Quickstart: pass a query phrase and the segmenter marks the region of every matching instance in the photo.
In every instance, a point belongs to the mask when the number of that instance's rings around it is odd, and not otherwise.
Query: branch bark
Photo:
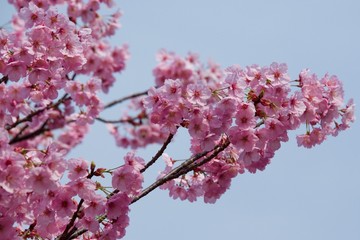
[[[148,90],[145,91],[137,93],[121,98],[117,100],[115,100],[105,105],[104,108],[105,109],[109,108],[115,105],[123,102],[127,100],[135,98],[141,96],[147,95]]]
[[[21,119],[18,120],[12,124],[5,127],[6,130],[10,130],[15,127],[19,125],[19,124],[27,121],[31,121],[33,117],[45,111],[46,110],[57,107],[67,99],[68,95],[69,94],[63,94],[65,95],[56,102],[51,104],[50,104],[44,108],[40,109],[37,110],[31,113],[25,117]]]
[[[159,179],[151,185],[145,189],[137,196],[132,200],[131,204],[135,203],[136,202],[154,190],[158,187],[167,182],[189,172],[202,165],[208,162],[212,159],[216,157],[219,153],[226,149],[230,144],[230,140],[226,137],[226,139],[211,150],[200,153],[187,160],[163,177]],[[196,162],[199,158],[206,157],[205,158],[200,161],[201,162]],[[210,153],[211,152],[213,153],[208,156],[204,157]]]
[[[154,164],[157,160],[164,152],[167,147],[170,143],[174,136],[175,135],[170,133],[168,137],[160,149],[150,161],[146,164],[144,168],[140,170],[141,173],[145,172],[150,166]]]

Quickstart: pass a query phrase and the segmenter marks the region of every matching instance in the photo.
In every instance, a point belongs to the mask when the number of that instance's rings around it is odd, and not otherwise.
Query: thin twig
[[[142,120],[148,118],[147,114],[143,109],[137,116],[133,117],[125,117],[121,119],[117,120],[108,120],[100,117],[94,118],[97,120],[104,123],[116,124],[121,123],[127,123],[132,125],[133,126],[139,126],[143,124]]]
[[[221,143],[214,147],[214,149],[200,153],[189,159],[168,173],[168,174],[161,178],[145,189],[137,196],[132,200],[131,204],[135,203],[137,201],[165,183],[182,175],[208,162],[215,157],[222,151],[228,147],[230,143],[231,142],[227,139],[226,138],[225,142]],[[213,153],[198,163],[194,162],[205,156],[212,151],[213,151]]]
[[[6,84],[7,83],[9,79],[7,75],[5,76],[3,76],[0,80],[0,84],[4,82]]]
[[[74,239],[80,236],[89,230],[85,229],[79,229],[81,230],[77,231],[74,233],[68,238],[69,240]]]
[[[104,108],[105,109],[109,108],[115,105],[123,102],[124,101],[135,98],[141,96],[147,95],[148,91],[148,90],[145,91],[137,93],[121,98],[117,100],[115,100],[105,105]]]
[[[127,121],[126,119],[114,120],[108,120],[100,117],[96,117],[95,119],[101,122],[105,123],[109,123],[113,124],[118,123],[126,123]]]
[[[78,204],[77,209],[73,214],[73,215],[70,221],[67,225],[64,231],[60,237],[59,236],[59,240],[67,240],[69,236],[67,236],[72,234],[72,232],[69,233],[69,231],[72,227],[74,225],[76,218],[77,220],[78,214],[81,208],[84,201],[84,199],[81,199]]]
[[[33,117],[45,111],[45,110],[49,110],[49,109],[58,107],[59,105],[65,101],[68,96],[68,94],[63,94],[65,95],[61,98],[55,103],[50,104],[47,106],[41,109],[39,109],[31,113],[25,117],[16,121],[16,122],[10,125],[8,125],[4,128],[7,130],[9,130],[17,126],[21,123],[28,121],[31,121]]]
[[[26,125],[23,126],[20,130],[14,137],[13,139],[15,139],[19,138],[22,133],[30,126],[26,124]]]
[[[77,236],[73,237],[74,233],[77,231],[77,227],[73,227],[77,218],[79,217],[79,213],[81,209],[83,202],[84,204],[84,199],[80,199],[79,204],[78,202],[77,210],[74,212],[70,221],[67,225],[65,229],[58,239],[59,240],[65,240],[72,239],[84,233],[84,232]],[[91,179],[95,174],[95,165],[92,165],[90,173],[87,175],[87,179]],[[85,233],[87,231],[86,229]]]
[[[212,159],[216,157],[219,153],[226,149],[230,145],[230,141],[227,137],[223,142],[214,147],[214,149],[197,154],[183,163],[163,177],[142,191],[139,195],[134,198],[130,204],[132,204],[139,200],[166,182],[176,178],[191,171],[196,168],[208,162]],[[86,228],[77,230],[67,239],[74,239],[88,231]],[[205,158],[200,162],[196,163],[197,160],[205,156],[212,151],[212,154]],[[109,198],[120,191],[116,189],[107,197]],[[168,140],[171,141],[169,134]],[[166,141],[163,146],[166,145]],[[158,155],[157,153],[154,157]],[[103,219],[105,219],[105,215],[104,217]]]
[[[125,118],[117,120],[108,120],[100,117],[96,117],[98,118],[94,118],[97,120],[104,123],[109,123],[113,124],[122,123],[128,123],[134,126],[140,126],[142,124],[141,120],[143,119],[139,117]],[[134,120],[138,120],[138,122],[137,122]]]
[[[17,136],[15,137],[9,141],[9,143],[10,145],[22,141],[35,137],[49,130],[46,126],[49,119],[47,119],[41,126],[41,127],[33,132],[30,133],[22,136],[15,135]]]
[[[163,153],[173,138],[174,136],[174,134],[170,133],[168,137],[160,149],[150,161],[145,165],[143,169],[140,170],[141,173],[145,172],[150,166],[154,164],[157,160]]]

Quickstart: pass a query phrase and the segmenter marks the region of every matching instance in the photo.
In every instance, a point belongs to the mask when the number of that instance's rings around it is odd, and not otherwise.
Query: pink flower
[[[187,88],[187,98],[190,103],[202,106],[206,105],[206,101],[210,98],[211,92],[205,85],[199,84],[189,84]]]
[[[93,217],[89,217],[85,216],[79,221],[79,225],[91,232],[94,233],[96,233],[99,229],[100,225],[98,220]]]
[[[43,9],[37,7],[33,2],[29,2],[29,3],[28,7],[25,7],[21,8],[19,16],[23,18],[25,22],[25,27],[27,28],[31,28],[34,24],[38,24],[42,22],[44,17],[44,13]]]
[[[242,130],[237,127],[231,127],[228,133],[230,138],[230,142],[238,148],[243,149],[248,152],[253,150],[254,147],[258,139],[258,138],[255,134],[253,129],[246,129]]]
[[[48,79],[51,75],[50,71],[48,70],[49,68],[49,66],[45,61],[39,60],[37,62],[33,64],[32,69],[32,70],[29,74],[28,79],[31,84],[35,84],[38,82],[43,82]]]
[[[5,69],[4,74],[7,75],[10,80],[13,81],[17,82],[21,78],[25,77],[26,75],[26,65],[24,62],[20,61],[14,61],[7,64]]]
[[[40,194],[44,194],[47,190],[51,190],[55,189],[56,185],[56,176],[55,179],[51,172],[47,167],[35,167],[37,168],[33,168],[30,172],[30,176],[28,180],[33,191]]]
[[[233,65],[233,66],[226,68],[225,71],[227,75],[225,81],[229,86],[229,90],[230,96],[242,98],[244,95],[244,91],[247,86],[246,78],[245,74],[241,68],[241,67],[237,65]]]
[[[206,137],[209,133],[209,125],[205,119],[201,118],[193,118],[195,119],[191,119],[188,129],[190,136],[191,136],[198,139],[202,139]]]
[[[295,94],[291,96],[289,102],[289,106],[291,114],[296,116],[298,117],[302,115],[305,111],[306,110],[306,106],[303,99],[302,100],[303,96],[298,92],[295,93]]]
[[[30,93],[30,89],[22,84],[17,83],[13,83],[15,84],[10,85],[7,90],[7,96],[11,97],[14,100],[18,102],[22,102],[29,97]]]
[[[5,215],[6,216],[0,216],[0,235],[2,239],[20,239],[17,233],[13,227],[14,221],[15,220],[10,217]]]
[[[125,166],[120,167],[113,172],[112,175],[112,186],[120,191],[125,193],[134,195],[140,192],[142,186],[143,178],[142,174],[138,171],[132,166],[127,165],[123,165]]]
[[[84,6],[81,12],[81,18],[84,23],[94,22],[97,16],[97,10],[99,10],[100,6],[99,2],[96,0],[91,0]]]
[[[239,155],[239,161],[243,161],[245,166],[246,167],[250,166],[253,162],[255,162],[259,161],[261,157],[260,152],[260,150],[256,148],[254,148],[253,151],[248,152],[244,151]]]
[[[326,94],[330,102],[336,106],[339,107],[343,104],[344,98],[344,92],[342,84],[339,79],[335,76],[334,75],[330,76],[327,73],[320,81],[325,87]]]
[[[46,237],[50,235],[48,234],[53,234],[58,232],[59,230],[56,221],[55,217],[55,213],[52,209],[48,208],[46,208],[38,215],[37,219],[36,230],[39,232],[40,236]]]
[[[212,179],[210,177],[209,179],[205,181],[203,186],[204,196],[204,202],[207,203],[215,203],[217,199],[219,199],[221,195],[225,192],[226,188],[224,189],[217,183]]]
[[[102,214],[105,212],[105,208],[106,198],[98,194],[92,194],[85,202],[86,207],[84,208],[84,212],[86,216],[90,218],[94,218],[94,217]]]
[[[187,199],[191,202],[193,202],[197,200],[197,197],[202,196],[204,194],[203,189],[199,186],[195,186],[194,185],[190,186],[187,190]]]
[[[68,177],[70,180],[74,180],[85,177],[88,175],[88,170],[89,166],[88,162],[82,159],[77,159],[71,158],[73,159],[68,160],[68,168],[69,170]]]
[[[181,80],[174,80],[168,79],[170,80],[165,80],[164,85],[166,93],[164,93],[169,100],[176,101],[180,98],[182,89],[182,85],[180,81]]]
[[[63,217],[70,217],[76,210],[76,204],[74,200],[72,198],[75,194],[73,191],[68,188],[62,188],[56,195],[52,202],[52,207],[56,212],[58,216]]]
[[[180,200],[184,200],[187,199],[187,191],[184,189],[185,188],[179,185],[173,185],[169,190],[169,196],[173,198],[174,199],[180,198]]]
[[[161,97],[159,92],[153,87],[151,88],[150,88],[148,92],[148,96],[144,99],[144,106],[148,108],[152,108],[158,105],[160,102]]]
[[[64,48],[60,49],[60,53],[61,53],[66,57],[74,57],[82,54],[83,53],[83,49],[82,45],[79,40],[77,36],[73,35],[71,35],[69,36],[63,40],[63,47]]]
[[[125,164],[131,166],[137,171],[139,171],[144,168],[145,164],[145,162],[143,158],[137,156],[136,157],[134,152],[128,152],[124,157]]]
[[[80,178],[70,182],[67,184],[73,191],[77,192],[78,196],[83,199],[89,199],[94,193],[96,189],[96,185],[95,184],[91,179],[85,178]]]
[[[311,141],[314,145],[319,144],[321,144],[326,138],[326,130],[323,130],[319,128],[314,128],[310,133],[310,137]]]
[[[107,212],[107,217],[110,219],[117,219],[117,218],[122,216],[123,215],[127,215],[129,210],[129,207],[128,207],[131,201],[131,199],[124,193],[118,193],[110,198],[107,202],[106,206]]]
[[[342,110],[343,114],[342,118],[341,120],[344,125],[348,127],[350,123],[355,121],[355,105],[353,99],[350,99],[347,104],[344,110]]]
[[[310,134],[301,134],[303,135],[299,135],[296,137],[298,146],[303,146],[307,148],[311,148],[315,145],[314,144],[311,139],[310,136]]]
[[[268,73],[266,73],[266,76],[268,80],[275,81],[279,81],[283,83],[285,83],[289,81],[290,79],[288,75],[287,74],[287,65],[284,63],[279,64],[275,62],[273,62],[270,66]]]
[[[286,132],[286,130],[284,126],[279,120],[273,118],[269,118],[265,120],[265,123],[266,135],[270,140],[274,140],[282,135]]]
[[[23,167],[21,166],[11,165],[7,167],[5,171],[1,171],[0,174],[0,187],[4,188],[6,191],[12,193],[18,189],[25,189],[26,186],[24,186],[23,177],[25,175],[25,171]]]
[[[235,117],[236,118],[235,123],[242,129],[254,128],[256,125],[255,112],[255,108],[253,104],[247,103],[243,103],[238,106]]]

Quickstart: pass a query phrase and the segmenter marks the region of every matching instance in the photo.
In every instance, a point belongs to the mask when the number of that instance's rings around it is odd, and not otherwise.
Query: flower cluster
[[[273,63],[267,67],[253,65],[243,68],[235,65],[224,70],[213,62],[203,65],[196,54],[190,53],[184,58],[162,49],[157,56],[158,64],[154,69],[155,86],[146,92],[129,96],[106,105],[102,104],[98,94],[108,92],[115,82],[114,74],[123,71],[129,55],[127,46],[111,47],[105,39],[113,34],[120,26],[118,21],[122,14],[118,11],[108,17],[100,16],[101,5],[113,6],[114,0],[8,0],[18,10],[12,21],[12,31],[0,29],[0,239],[74,239],[80,236],[84,239],[115,239],[122,238],[129,223],[129,206],[158,187],[169,190],[170,197],[192,202],[203,196],[205,203],[214,203],[229,188],[234,177],[247,171],[252,173],[265,169],[282,143],[288,140],[288,131],[303,127],[304,133],[297,136],[298,145],[309,148],[321,143],[330,135],[336,136],[341,131],[347,129],[354,120],[354,104],[352,99],[343,107],[344,95],[341,83],[336,76],[326,75],[320,79],[306,70],[301,72],[298,79],[291,81],[285,64]],[[104,109],[131,98],[132,112],[139,112],[136,116],[125,115],[116,123],[127,124],[123,132],[117,126],[109,125],[110,132],[115,138],[118,146],[135,148],[144,147],[153,143],[164,144],[148,163],[131,152],[125,155],[123,164],[112,169],[96,168],[95,164],[80,158],[67,159],[67,154],[80,143],[95,120],[108,122],[98,116]],[[191,157],[180,164],[163,152],[181,127],[189,133],[191,144]],[[162,155],[167,165],[156,181],[147,188],[143,189],[144,173]],[[95,179],[107,175],[111,175],[111,187],[104,186]],[[66,14],[59,13],[54,6],[58,4],[64,4],[67,10]]]
[[[4,29],[0,29],[0,73],[2,77],[0,81],[0,126],[8,129],[13,137],[12,144],[30,148],[34,148],[41,144],[45,145],[54,138],[52,131],[56,129],[79,128],[84,131],[75,131],[69,144],[64,140],[70,131],[63,131],[57,141],[69,149],[75,146],[74,143],[79,143],[84,136],[88,127],[98,115],[102,108],[102,104],[98,96],[100,91],[107,92],[115,80],[114,73],[122,71],[129,56],[127,46],[113,48],[103,39],[114,34],[114,30],[120,26],[117,22],[121,14],[118,12],[110,16],[108,21],[102,18],[98,11],[102,2],[112,7],[112,1],[99,1],[94,0],[87,3],[80,1],[68,1],[68,16],[60,13],[52,5],[64,3],[64,1],[10,1],[18,10],[18,14],[14,16],[12,21],[13,31],[9,32]],[[86,75],[91,77],[82,81],[74,78],[79,75]],[[24,142],[30,137],[38,137],[31,143]],[[80,18],[83,25],[79,24]]]
[[[215,62],[210,62],[205,66],[200,62],[199,58],[196,54],[190,53],[184,58],[162,49],[157,55],[158,64],[153,71],[156,87],[150,89],[148,94],[153,98],[147,98],[141,97],[133,100],[130,107],[140,113],[135,117],[131,117],[126,115],[121,118],[123,122],[128,123],[130,127],[126,129],[127,131],[124,135],[116,126],[109,125],[110,132],[114,137],[118,146],[135,148],[144,147],[153,143],[163,143],[168,135],[167,128],[172,128],[170,132],[174,132],[177,124],[181,121],[181,116],[178,112],[180,107],[185,110],[186,109],[181,107],[181,102],[175,102],[178,100],[183,101],[179,98],[185,93],[187,85],[192,84],[193,95],[199,86],[193,83],[201,83],[212,89],[216,89],[220,88],[220,83],[224,75],[223,70]],[[164,85],[165,80],[174,79],[174,82],[166,84],[166,91],[171,91],[170,100],[177,103],[172,107],[170,104],[167,109],[164,109],[162,113],[154,113],[150,116],[153,118],[149,122],[148,108],[152,106],[157,100],[156,89]],[[192,102],[201,101],[201,96],[193,96]],[[152,121],[168,121],[168,124],[156,124]],[[157,117],[161,117],[165,119],[156,120]]]
[[[354,106],[351,99],[347,106],[343,107],[343,91],[341,83],[336,76],[326,75],[318,81],[316,74],[311,76],[307,70],[300,73],[298,80],[291,81],[287,73],[287,68],[285,64],[272,63],[269,67],[262,67],[255,65],[249,66],[243,69],[238,66],[233,66],[225,70],[226,75],[225,80],[216,85],[212,85],[203,80],[197,81],[185,81],[178,79],[167,79],[161,87],[150,89],[143,105],[149,109],[149,122],[160,126],[161,130],[169,134],[175,134],[179,127],[186,128],[191,138],[191,152],[195,155],[212,149],[220,143],[224,138],[228,138],[231,143],[229,147],[210,162],[194,170],[192,174],[184,175],[166,184],[171,196],[192,201],[198,196],[204,196],[205,202],[214,202],[229,188],[231,178],[247,170],[254,173],[258,170],[263,170],[280,147],[281,143],[288,140],[287,131],[299,128],[302,123],[306,126],[306,133],[297,137],[299,146],[311,147],[324,141],[328,135],[337,135],[339,131],[349,127],[349,123],[354,121]],[[300,90],[291,91],[291,82]],[[160,176],[169,172],[173,169],[168,167]]]
[[[104,170],[100,169],[95,170],[95,166],[82,159],[74,158],[65,161],[64,156],[65,152],[58,145],[52,144],[43,151],[14,149],[7,143],[6,133],[2,133],[0,155],[0,235],[6,239],[16,239],[19,234],[24,237],[32,237],[53,238],[60,235],[65,236],[71,236],[70,229],[66,230],[68,228],[70,219],[76,214],[77,218],[73,224],[76,228],[87,229],[86,237],[115,239],[125,235],[125,229],[129,223],[128,212],[132,197],[141,191],[142,179],[140,172],[144,165],[144,160],[130,152],[124,157],[125,165],[113,171],[113,186],[118,192],[109,198],[99,193],[103,186],[91,179],[94,176],[101,176]],[[63,176],[67,173],[68,182],[64,185]],[[104,221],[98,220],[106,216],[108,220]],[[25,230],[24,226],[32,226]]]
[[[11,32],[0,27],[0,218],[0,235],[2,239],[55,238],[67,239],[78,229],[86,229],[85,238],[105,238],[109,236],[113,239],[123,236],[128,222],[128,206],[134,193],[122,192],[107,198],[101,192],[106,190],[91,177],[103,176],[103,169],[96,170],[94,165],[82,159],[65,159],[67,153],[82,141],[89,128],[102,109],[102,104],[99,97],[101,91],[106,93],[115,81],[114,73],[123,71],[129,55],[127,47],[111,47],[104,39],[112,34],[121,26],[117,23],[122,14],[118,11],[106,18],[102,17],[99,12],[101,3],[110,7],[114,5],[112,0],[95,0],[87,1],[39,0],[33,1],[9,0],[15,7],[18,13],[13,16]],[[54,6],[58,4],[67,4],[67,14],[59,13]],[[127,161],[132,162],[134,156],[127,156]]]

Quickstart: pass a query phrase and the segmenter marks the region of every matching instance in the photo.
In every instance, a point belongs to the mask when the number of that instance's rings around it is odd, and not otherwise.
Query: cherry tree
[[[355,119],[353,100],[345,101],[342,83],[335,75],[318,76],[305,69],[296,76],[290,78],[286,63],[272,63],[268,66],[251,65],[244,67],[233,65],[224,69],[214,62],[202,63],[198,55],[191,53],[181,56],[166,50],[160,50],[156,57],[158,64],[153,68],[154,87],[108,102],[101,101],[100,95],[108,92],[117,80],[115,74],[124,71],[130,54],[127,46],[111,46],[107,40],[120,26],[121,11],[116,11],[104,18],[100,12],[101,8],[115,9],[113,0],[68,1],[62,0],[8,0],[18,10],[11,20],[11,29],[0,28],[0,236],[4,239],[115,239],[124,237],[129,223],[129,206],[138,201],[157,188],[168,191],[171,198],[193,202],[200,198],[206,203],[215,203],[229,188],[233,179],[244,172],[254,173],[264,170],[284,142],[288,141],[288,132],[300,128],[302,132],[296,138],[299,147],[310,148],[348,128]],[[122,164],[115,165],[110,169],[81,158],[68,158],[69,152],[81,143],[95,121],[106,124],[118,147],[129,149]],[[181,129],[187,131],[190,138],[190,156],[184,160],[174,159],[166,150]],[[151,185],[144,186],[144,174],[158,161],[163,161],[163,168]],[[159,144],[159,149],[151,159],[144,159],[133,150],[147,147],[152,144]],[[113,119],[105,119],[102,114],[108,109],[118,107],[127,103],[127,110]],[[110,178],[111,186],[104,184],[102,178]]]

